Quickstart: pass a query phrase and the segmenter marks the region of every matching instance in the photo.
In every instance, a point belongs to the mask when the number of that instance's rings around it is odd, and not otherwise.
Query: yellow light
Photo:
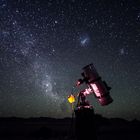
[[[74,103],[75,101],[75,97],[71,94],[72,95],[68,96],[68,99],[69,103]]]

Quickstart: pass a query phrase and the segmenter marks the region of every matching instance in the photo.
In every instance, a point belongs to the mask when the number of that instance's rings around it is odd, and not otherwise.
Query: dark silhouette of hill
[[[25,140],[31,139],[29,140],[36,139],[44,139],[42,140],[49,139],[60,139],[69,140],[76,139],[75,136],[75,128],[74,123],[75,119],[69,118],[58,119],[54,118],[45,117],[35,118],[24,118],[10,117],[6,118],[0,118],[0,139],[5,139],[9,140],[14,139],[14,140],[18,139]],[[129,121],[124,119],[118,118],[106,118],[96,113],[95,118],[95,122],[97,130],[98,140],[115,140],[128,139],[128,140],[132,139],[136,140],[140,140],[140,121],[136,120]]]

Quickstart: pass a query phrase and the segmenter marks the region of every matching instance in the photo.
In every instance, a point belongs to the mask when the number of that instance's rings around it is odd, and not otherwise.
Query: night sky
[[[94,95],[90,95],[87,97],[92,105],[94,106],[95,112],[109,118],[117,117],[131,120],[134,119],[140,119],[140,0],[65,0],[0,0],[0,117],[7,117],[11,116],[22,117],[53,117],[57,118],[70,117],[71,113],[70,105],[67,100],[67,96],[70,95],[72,88],[75,83],[81,76],[82,68],[88,64],[93,63],[102,79],[106,81],[112,88],[110,94],[114,101],[114,102],[107,106],[101,107]],[[74,94],[78,93],[79,89],[75,89]]]

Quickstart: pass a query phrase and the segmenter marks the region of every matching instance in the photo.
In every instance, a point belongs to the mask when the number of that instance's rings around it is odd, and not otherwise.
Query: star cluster
[[[138,0],[133,1],[129,0],[106,1],[102,0],[85,0],[70,0],[66,1],[62,0],[49,0],[45,1],[35,0],[1,0],[0,3],[0,109],[0,116],[12,116],[29,117],[33,116],[64,117],[70,116],[71,113],[70,106],[67,101],[67,97],[70,93],[73,85],[81,76],[82,68],[89,63],[93,63],[99,73],[102,77],[112,88],[111,95],[114,100],[114,102],[108,106],[102,108],[92,94],[88,98],[95,108],[96,112],[108,117],[120,117],[128,119],[140,119],[140,54],[139,56],[140,48],[140,4]]]

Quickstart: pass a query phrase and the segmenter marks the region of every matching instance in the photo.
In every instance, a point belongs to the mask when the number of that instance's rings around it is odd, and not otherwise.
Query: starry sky
[[[93,95],[89,95],[87,98],[94,107],[95,112],[109,118],[118,117],[131,120],[134,119],[140,119],[140,4],[139,0],[66,0],[0,0],[0,117],[16,116],[17,117],[50,117],[61,118],[71,116],[71,112],[70,105],[67,100],[67,96],[70,95],[72,88],[75,83],[81,76],[82,68],[88,64],[93,63],[102,79],[106,81],[112,88],[110,94],[114,101],[114,102],[106,106],[102,107],[98,102]],[[74,89],[74,94],[78,93],[85,86],[81,86],[81,89]]]

